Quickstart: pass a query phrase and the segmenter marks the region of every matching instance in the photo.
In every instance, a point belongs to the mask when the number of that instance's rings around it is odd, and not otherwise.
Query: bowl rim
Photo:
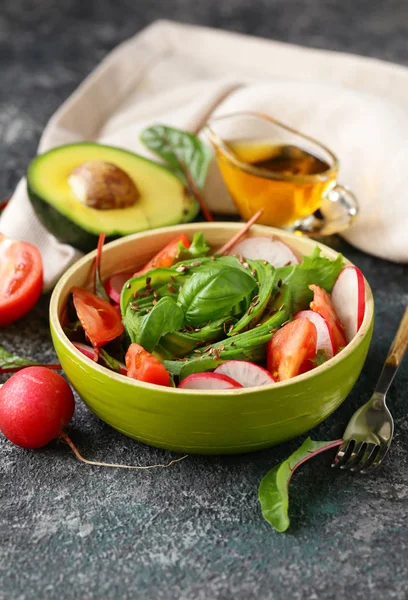
[[[214,397],[251,394],[281,389],[283,387],[289,387],[304,382],[306,383],[315,376],[331,368],[351,354],[368,332],[371,326],[374,315],[374,298],[369,284],[364,276],[366,307],[364,318],[359,330],[352,340],[336,355],[312,370],[287,380],[262,386],[245,387],[225,390],[205,390],[185,389],[142,382],[111,371],[82,354],[69,339],[62,328],[58,313],[59,298],[67,280],[82,266],[94,260],[97,252],[95,249],[78,260],[63,274],[57,283],[51,295],[49,311],[49,320],[55,334],[66,349],[75,355],[81,361],[102,375],[109,376],[120,384],[149,389],[156,392],[160,390],[168,393]],[[232,234],[239,230],[244,225],[239,222],[218,221],[184,224],[152,229],[122,237],[103,246],[103,251],[147,237],[170,232],[179,233],[181,228],[187,234],[191,231],[211,229],[211,228],[230,229]],[[252,235],[274,235],[286,243],[286,239],[299,239],[298,235],[284,230],[262,225],[253,225],[247,234]],[[334,258],[341,253],[314,239],[301,236],[303,240],[310,245],[311,249],[316,245],[327,254],[331,254]],[[356,266],[349,260],[343,256],[344,266]]]

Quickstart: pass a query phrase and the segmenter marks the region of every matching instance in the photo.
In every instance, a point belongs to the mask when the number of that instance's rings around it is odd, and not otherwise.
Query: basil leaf
[[[223,362],[227,360],[244,360],[254,362],[262,362],[265,358],[267,344],[273,336],[275,332],[287,318],[286,312],[283,310],[275,314],[261,325],[250,330],[222,340],[202,348],[200,348],[201,355],[193,354],[183,360],[164,361],[166,368],[175,375],[179,375],[181,380],[192,373],[210,370]]]
[[[32,361],[21,357],[9,352],[4,348],[0,346],[0,374],[9,372],[23,368],[29,366],[34,366],[39,364],[38,362]]]
[[[209,147],[202,142],[197,136],[177,129],[162,125],[155,125],[144,130],[141,135],[142,142],[153,152],[163,159],[167,164],[183,181],[187,185],[185,165],[187,167],[196,185],[202,191],[204,186],[209,165],[212,159],[212,153]]]
[[[272,336],[263,336],[262,338],[258,338],[246,347],[233,348],[229,348],[214,354],[214,357],[203,354],[199,357],[190,359],[186,361],[178,361],[180,366],[178,370],[180,381],[191,374],[215,369],[220,364],[228,360],[240,360],[257,363],[261,362],[265,359],[266,347],[268,342]]]
[[[285,310],[281,310],[274,314],[262,324],[254,328],[241,333],[237,334],[219,342],[214,343],[211,347],[220,351],[222,356],[224,351],[234,348],[246,348],[257,344],[261,340],[265,338],[271,339],[276,330],[287,320],[287,315]],[[207,348],[202,349],[207,351]]]
[[[271,296],[266,307],[262,316],[261,322],[262,324],[266,322],[275,314],[280,311],[284,311],[286,314],[286,320],[291,319],[292,311],[292,303],[291,294],[288,286],[285,284],[279,282],[280,286]]]
[[[293,312],[308,308],[309,304],[313,298],[313,293],[308,286],[314,284],[325,289],[329,294],[343,266],[343,259],[341,254],[333,261],[321,256],[321,250],[316,246],[311,255],[303,257],[303,262],[298,265],[281,267],[276,270],[276,280],[287,284],[291,293],[293,305]]]
[[[242,330],[247,327],[253,327],[259,322],[268,303],[273,289],[275,274],[275,268],[269,263],[264,264],[263,261],[254,260],[252,261],[247,261],[251,268],[259,285],[256,290],[256,295],[252,300],[251,305],[251,309],[246,312],[238,322],[230,333],[231,335]]]
[[[136,304],[151,308],[153,297],[153,290],[165,288],[170,295],[170,292],[167,286],[171,285],[178,289],[180,282],[174,281],[177,279],[183,280],[184,274],[168,268],[157,268],[139,276],[129,279],[122,288],[120,305],[122,316],[125,316],[127,308],[130,302],[134,300]],[[147,282],[149,280],[149,290],[151,290],[151,294],[144,297],[141,295],[148,292],[146,290]],[[136,292],[139,297],[135,299]]]
[[[137,335],[137,341],[147,352],[152,352],[158,343],[161,337],[168,333],[181,328],[184,323],[184,313],[182,309],[173,298],[166,296],[159,300],[149,313],[142,317]]]
[[[221,359],[215,359],[210,357],[208,358],[198,359],[190,361],[185,363],[181,362],[181,368],[179,374],[180,382],[188,376],[192,374],[215,370],[219,365],[226,361]]]
[[[189,375],[195,373],[199,373],[207,371],[213,371],[216,367],[226,361],[223,360],[217,360],[210,357],[200,358],[202,359],[196,358],[188,361],[180,360],[164,360],[162,361],[165,367],[172,375],[180,378],[180,381]]]
[[[218,265],[214,261],[213,265],[209,265],[205,270],[194,273],[183,286],[178,298],[179,305],[183,308],[187,323],[193,326],[198,326],[210,320],[233,316],[242,312],[248,308],[249,302],[256,284],[254,278],[242,270]]]
[[[125,314],[122,319],[125,329],[126,333],[130,339],[131,343],[138,343],[138,339],[139,333],[140,328],[143,317],[140,313],[132,309],[130,305],[126,309]]]
[[[168,333],[161,339],[160,343],[173,357],[184,357],[200,345],[207,344],[218,340],[225,336],[228,327],[234,323],[235,319],[231,318],[227,321],[221,319],[214,321],[203,327],[199,331],[185,332],[174,331]]]
[[[278,532],[283,532],[288,529],[290,522],[288,514],[289,499],[288,492],[288,488],[291,477],[293,473],[302,463],[311,458],[324,451],[335,447],[341,444],[342,440],[317,442],[307,438],[300,447],[284,461],[270,470],[263,478],[260,483],[258,490],[258,498],[261,505],[262,514],[265,520]]]

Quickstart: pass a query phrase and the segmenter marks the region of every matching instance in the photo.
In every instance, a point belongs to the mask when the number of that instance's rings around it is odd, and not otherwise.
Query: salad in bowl
[[[51,327],[55,347],[65,372],[86,403],[103,419],[126,434],[153,445],[189,452],[234,452],[257,449],[280,442],[308,430],[322,420],[340,404],[356,380],[364,362],[372,332],[373,306],[371,291],[361,272],[337,253],[316,242],[266,227],[253,227],[250,233],[238,238],[240,225],[231,223],[200,223],[137,234],[111,243],[82,259],[67,272],[55,289],[51,303]]]

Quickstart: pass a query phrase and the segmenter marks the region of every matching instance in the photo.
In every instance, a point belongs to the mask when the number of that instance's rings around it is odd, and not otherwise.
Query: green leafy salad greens
[[[135,342],[161,359],[169,372],[181,380],[191,374],[215,369],[220,363],[229,360],[244,360],[263,364],[265,360],[267,344],[277,330],[298,311],[307,308],[313,297],[308,285],[315,284],[330,292],[342,267],[342,258],[340,254],[333,262],[321,255],[318,246],[300,264],[275,268],[268,261],[244,259],[240,256],[208,255],[210,249],[202,233],[197,233],[187,250],[180,242],[178,262],[170,268],[157,268],[127,281],[122,290],[120,308],[125,330],[125,347]]]

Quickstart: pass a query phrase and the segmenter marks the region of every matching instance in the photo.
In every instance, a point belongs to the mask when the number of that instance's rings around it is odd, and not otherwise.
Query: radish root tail
[[[159,464],[155,465],[139,466],[118,464],[114,464],[96,461],[91,461],[83,457],[73,442],[68,435],[64,432],[60,433],[60,438],[66,442],[71,449],[78,460],[89,465],[95,466],[115,468],[133,469],[144,470],[159,468],[167,468],[185,459],[189,455],[185,455],[179,458],[171,460],[168,464]]]

